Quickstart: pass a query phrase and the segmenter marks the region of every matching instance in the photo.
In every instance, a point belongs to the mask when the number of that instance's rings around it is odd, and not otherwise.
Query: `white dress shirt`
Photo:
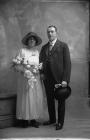
[[[57,40],[57,37],[56,39],[50,42],[48,43],[50,43],[50,47],[49,50],[51,51]]]

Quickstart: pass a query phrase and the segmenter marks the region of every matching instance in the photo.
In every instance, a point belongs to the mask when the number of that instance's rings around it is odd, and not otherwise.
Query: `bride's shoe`
[[[39,123],[35,120],[31,120],[30,126],[37,128],[39,128]]]

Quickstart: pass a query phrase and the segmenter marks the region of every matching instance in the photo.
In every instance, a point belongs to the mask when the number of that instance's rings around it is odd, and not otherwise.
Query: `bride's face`
[[[36,41],[34,37],[30,37],[30,39],[28,41],[28,47],[31,48],[32,48],[36,46]]]

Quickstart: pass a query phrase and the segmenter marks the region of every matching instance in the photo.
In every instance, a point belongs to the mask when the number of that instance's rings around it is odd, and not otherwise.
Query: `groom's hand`
[[[63,86],[61,87],[67,87],[67,82],[66,81],[62,81],[61,85]]]
[[[59,88],[61,85],[62,84],[55,84],[55,88]]]
[[[59,84],[55,84],[55,88],[59,88],[60,86],[63,87],[67,87],[67,82],[66,81],[62,81],[61,85],[59,82]]]

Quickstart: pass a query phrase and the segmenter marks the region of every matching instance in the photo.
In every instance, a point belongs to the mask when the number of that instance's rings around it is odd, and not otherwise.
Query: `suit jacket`
[[[53,76],[55,79],[57,83],[61,83],[63,81],[67,81],[69,84],[70,79],[71,69],[71,62],[69,49],[66,43],[62,42],[58,40],[57,40],[55,44],[52,49],[51,53],[49,57],[50,61],[50,66]],[[46,68],[48,58],[49,46],[49,42],[43,46],[40,53],[40,60],[39,58],[40,62],[44,63],[43,64],[43,72],[45,75],[48,68],[47,66]]]

